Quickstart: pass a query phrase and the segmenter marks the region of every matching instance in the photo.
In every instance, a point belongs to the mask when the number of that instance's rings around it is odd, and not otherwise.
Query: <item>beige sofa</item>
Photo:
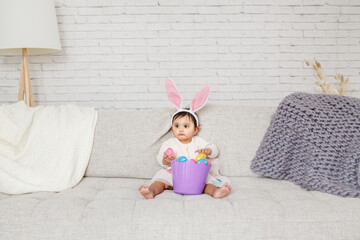
[[[174,108],[124,111],[104,111],[99,113],[92,154],[84,179],[75,187],[58,193],[46,192],[18,195],[0,194],[0,239],[183,239],[254,239],[258,240],[263,239],[343,240],[360,239],[360,199],[344,198],[324,193],[306,191],[290,182],[270,179],[255,175],[250,169],[251,161],[269,124],[275,108],[230,106],[219,106],[210,104],[199,111],[201,127],[199,135],[216,144],[220,150],[220,155],[216,161],[221,164],[221,173],[231,179],[232,191],[230,195],[222,199],[214,199],[208,195],[180,195],[168,190],[151,200],[144,199],[138,192],[139,185],[147,182],[160,167],[154,159],[162,142],[171,137],[170,126],[170,117]]]

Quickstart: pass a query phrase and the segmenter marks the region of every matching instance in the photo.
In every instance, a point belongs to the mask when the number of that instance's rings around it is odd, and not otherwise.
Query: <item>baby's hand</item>
[[[175,157],[174,155],[170,156],[169,156],[164,152],[162,163],[165,165],[170,165],[172,160],[176,159],[175,158]]]
[[[206,148],[204,149],[200,149],[195,151],[195,152],[204,153],[207,155],[207,156],[212,154],[212,150],[210,148]]]

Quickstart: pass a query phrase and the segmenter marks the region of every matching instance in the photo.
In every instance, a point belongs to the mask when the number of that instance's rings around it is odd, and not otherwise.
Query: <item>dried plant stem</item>
[[[306,65],[309,66],[311,65],[315,70],[318,78],[319,79],[315,79],[315,84],[316,84],[321,87],[321,88],[325,94],[329,94],[346,95],[346,92],[344,86],[349,83],[349,78],[348,78],[344,80],[344,78],[343,74],[339,74],[336,76],[334,76],[335,80],[340,82],[336,83],[335,84],[336,88],[331,87],[331,86],[328,81],[321,66],[320,62],[315,59],[314,58],[314,63],[311,63],[307,60],[305,60]],[[353,93],[356,90],[352,89],[349,93]]]

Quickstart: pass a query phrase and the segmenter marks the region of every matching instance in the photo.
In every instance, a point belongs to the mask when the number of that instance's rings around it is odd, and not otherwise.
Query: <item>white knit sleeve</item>
[[[171,165],[165,165],[162,163],[164,152],[171,146],[166,142],[164,142],[160,148],[158,155],[156,157],[157,162],[163,167],[166,168],[170,166]]]
[[[202,146],[201,148],[210,148],[212,150],[212,154],[207,156],[209,158],[214,158],[218,156],[219,152],[219,151],[216,145],[210,142],[209,142],[202,138],[198,137],[198,139],[199,139]]]
[[[209,157],[207,158],[214,158],[218,156],[219,152],[219,151],[216,145],[212,143],[210,143],[204,148],[210,148],[212,150],[212,154],[207,156]]]

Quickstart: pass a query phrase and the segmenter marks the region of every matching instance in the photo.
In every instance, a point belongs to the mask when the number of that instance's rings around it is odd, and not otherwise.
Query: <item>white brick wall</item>
[[[181,0],[55,0],[63,51],[52,55],[30,56],[30,67],[35,103],[41,105],[73,103],[85,106],[93,106],[99,109],[144,108],[170,106],[165,93],[164,82],[168,76],[175,80],[187,103],[205,83],[212,86],[211,102],[223,104],[268,105],[276,106],[283,97],[295,91],[320,92],[320,88],[313,83],[314,70],[304,64],[304,59],[318,58],[332,83],[334,74],[341,73],[350,78],[349,88],[354,88],[358,91],[350,96],[360,97],[360,0]],[[20,57],[14,56],[0,56],[0,103],[13,103],[17,98]]]

